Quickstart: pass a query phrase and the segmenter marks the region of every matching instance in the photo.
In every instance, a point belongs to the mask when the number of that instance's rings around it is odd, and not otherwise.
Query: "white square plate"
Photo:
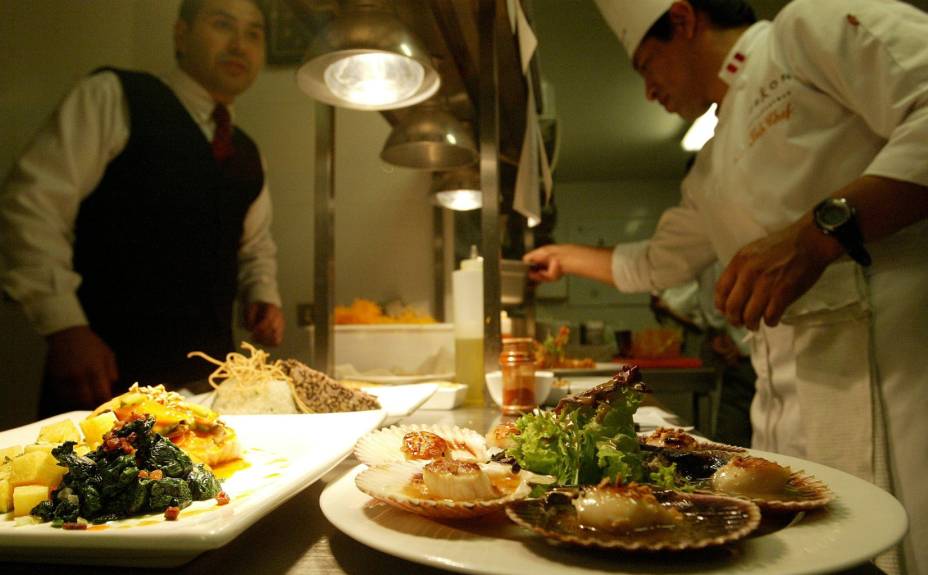
[[[232,499],[228,505],[218,506],[215,500],[196,502],[182,511],[178,520],[169,522],[159,513],[109,523],[84,531],[68,531],[52,528],[49,523],[34,525],[16,526],[11,513],[0,516],[0,555],[9,560],[157,567],[177,566],[189,561],[202,552],[225,545],[254,523],[329,471],[348,455],[358,439],[381,424],[387,414],[382,410],[332,414],[294,415],[256,415],[222,416],[223,420],[235,430],[244,450],[243,459],[248,465],[223,482],[223,489]],[[12,445],[34,443],[41,426],[67,418],[77,421],[86,416],[88,412],[72,412],[0,433],[0,448]]]

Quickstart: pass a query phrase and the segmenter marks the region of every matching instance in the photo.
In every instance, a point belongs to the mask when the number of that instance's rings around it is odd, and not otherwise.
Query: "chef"
[[[892,491],[906,506],[911,524],[903,552],[881,557],[879,565],[890,572],[928,573],[928,491],[923,485],[928,472],[928,372],[924,355],[928,345],[928,54],[928,16],[911,5],[890,0],[796,0],[785,7],[773,22],[754,22],[751,9],[739,1],[685,0],[597,0],[600,10],[624,46],[645,83],[646,97],[689,120],[701,115],[713,102],[719,105],[717,130],[682,186],[682,203],[664,213],[650,242],[617,246],[609,252],[584,246],[552,245],[530,252],[524,259],[543,268],[531,276],[544,282],[569,272],[609,281],[625,292],[657,291],[691,279],[717,257],[726,267],[717,285],[715,303],[732,324],[748,326],[758,389],[751,410],[754,447],[815,460],[847,471]]]

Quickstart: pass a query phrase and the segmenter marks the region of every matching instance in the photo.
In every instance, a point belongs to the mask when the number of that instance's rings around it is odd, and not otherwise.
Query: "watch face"
[[[850,208],[846,202],[841,200],[832,200],[821,203],[816,211],[816,218],[820,226],[826,229],[832,230],[847,222],[851,216],[851,212]]]

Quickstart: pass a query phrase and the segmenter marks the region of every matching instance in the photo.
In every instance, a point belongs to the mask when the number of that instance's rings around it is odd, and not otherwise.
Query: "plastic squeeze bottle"
[[[471,258],[462,260],[460,269],[452,273],[452,284],[454,312],[455,360],[455,371],[457,382],[467,385],[466,404],[472,406],[484,405],[485,379],[484,375],[483,276],[483,258],[478,255],[476,246],[471,246]]]

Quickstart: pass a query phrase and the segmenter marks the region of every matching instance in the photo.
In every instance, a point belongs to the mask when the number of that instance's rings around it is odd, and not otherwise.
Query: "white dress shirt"
[[[14,167],[0,201],[0,254],[3,258],[2,288],[20,304],[39,333],[45,335],[70,327],[89,323],[75,293],[82,279],[72,267],[74,227],[81,204],[98,186],[110,161],[117,157],[127,145],[130,130],[128,104],[116,73],[107,71],[87,76],[67,96]],[[265,184],[246,214],[239,250],[239,295],[247,302],[262,301],[281,305],[277,283],[276,246],[270,232],[272,213],[266,175]],[[204,88],[182,70],[175,69],[163,79],[190,114],[208,141],[212,140],[215,124],[211,117],[215,102]]]

